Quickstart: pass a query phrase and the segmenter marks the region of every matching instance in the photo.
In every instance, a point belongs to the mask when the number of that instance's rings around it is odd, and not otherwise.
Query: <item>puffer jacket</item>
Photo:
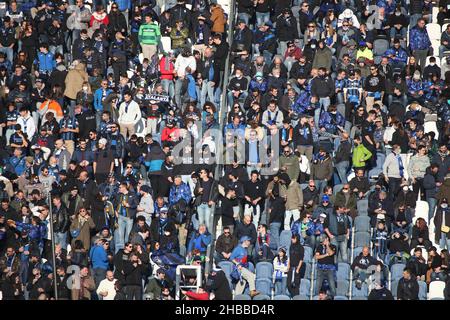
[[[410,42],[410,46],[411,50],[423,50],[427,49],[431,46],[431,42],[427,31],[426,28],[421,29],[416,26],[410,30],[410,34],[409,39],[411,39]]]
[[[326,158],[322,160],[317,159],[313,161],[313,163],[311,166],[311,179],[318,180],[331,180],[331,179],[333,173],[333,169],[332,160],[330,156],[326,156]]]
[[[82,90],[83,83],[88,81],[89,77],[86,71],[85,65],[83,63],[79,63],[71,70],[68,73],[65,80],[65,88],[64,95],[70,99],[75,100],[78,92]]]
[[[425,176],[426,170],[430,165],[430,161],[428,156],[422,156],[416,155],[412,157],[411,157],[408,168],[408,173],[410,177],[418,178],[422,178]]]
[[[225,29],[226,19],[225,21],[224,11],[222,7],[220,6],[215,6],[211,11],[211,17],[210,19],[213,23],[211,30],[214,33],[224,33]]]

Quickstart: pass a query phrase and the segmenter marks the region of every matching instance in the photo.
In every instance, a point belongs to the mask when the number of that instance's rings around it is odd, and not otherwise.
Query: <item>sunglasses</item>
[[[128,168],[130,169],[134,168],[132,166],[128,166],[125,168],[129,169]]]

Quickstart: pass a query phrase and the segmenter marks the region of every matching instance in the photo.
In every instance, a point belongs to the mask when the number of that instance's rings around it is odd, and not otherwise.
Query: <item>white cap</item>
[[[104,145],[108,144],[107,143],[107,139],[103,138],[99,139],[99,142],[97,143]]]
[[[377,219],[380,220],[384,220],[385,219],[385,215],[383,214],[377,214]]]

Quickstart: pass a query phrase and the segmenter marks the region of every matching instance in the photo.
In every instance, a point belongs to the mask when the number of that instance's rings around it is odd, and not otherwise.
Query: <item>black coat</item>
[[[419,288],[418,281],[414,278],[409,279],[411,280],[405,280],[407,279],[403,278],[399,280],[399,282],[397,290],[397,298],[400,300],[418,300]]]
[[[206,287],[207,291],[211,291],[215,294],[214,300],[232,300],[232,294],[229,283],[224,272],[223,271],[219,271],[214,274],[215,275],[210,275],[207,282],[207,286]]]
[[[53,228],[54,232],[58,232],[63,233],[68,231],[70,226],[70,220],[69,215],[67,211],[67,209],[64,204],[61,204],[61,206],[58,210],[56,207],[53,207]]]

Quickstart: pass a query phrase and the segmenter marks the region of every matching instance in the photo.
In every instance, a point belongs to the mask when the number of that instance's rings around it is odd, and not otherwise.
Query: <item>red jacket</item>
[[[187,291],[186,294],[187,298],[188,296],[190,300],[209,300],[209,294],[207,292],[201,293],[196,293],[191,291]]]
[[[172,139],[170,136],[173,132],[174,134],[174,136],[178,138],[179,136],[179,128],[175,127],[169,128],[170,127],[165,127],[162,131],[161,137],[161,141],[172,141]]]
[[[159,67],[161,75],[160,79],[173,80],[174,78],[174,66],[173,62],[169,62],[169,69],[167,70],[165,70],[165,62],[168,57],[164,56],[163,56],[160,61],[159,63]]]

